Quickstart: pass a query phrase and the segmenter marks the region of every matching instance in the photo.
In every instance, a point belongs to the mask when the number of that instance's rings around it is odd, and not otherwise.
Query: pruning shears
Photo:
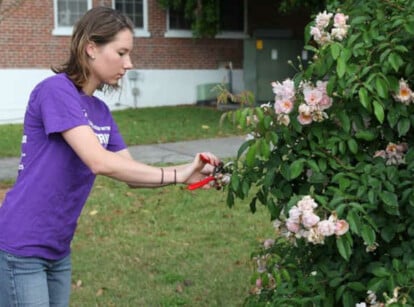
[[[227,185],[230,181],[231,177],[231,168],[232,162],[225,164],[221,161],[214,169],[212,175],[207,177],[200,181],[192,184],[188,185],[187,190],[195,190],[204,186],[210,183],[210,185],[214,186],[217,190],[221,189],[223,185]],[[209,161],[205,156],[201,155],[200,157],[204,163],[208,163]]]

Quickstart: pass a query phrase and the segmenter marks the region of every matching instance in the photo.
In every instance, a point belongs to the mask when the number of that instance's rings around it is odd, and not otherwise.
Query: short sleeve
[[[127,146],[122,136],[119,131],[118,127],[116,123],[112,117],[112,125],[111,134],[109,142],[107,149],[113,152],[116,152],[127,148]]]
[[[80,102],[79,92],[72,82],[64,75],[60,75],[56,78],[52,78],[43,83],[38,89],[37,96],[40,106],[40,110],[45,129],[46,134],[61,132],[80,125],[88,125],[88,122],[83,113]]]

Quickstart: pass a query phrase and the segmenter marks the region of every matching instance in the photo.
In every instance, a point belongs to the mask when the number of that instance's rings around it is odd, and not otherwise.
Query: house
[[[222,30],[215,38],[205,39],[195,39],[182,13],[165,10],[154,0],[1,0],[0,6],[0,123],[21,122],[30,92],[40,80],[52,74],[50,67],[61,64],[66,60],[73,23],[86,11],[95,6],[104,5],[113,7],[128,14],[135,24],[135,44],[132,56],[134,67],[122,80],[121,90],[114,93],[98,93],[107,103],[112,110],[119,108],[193,104],[209,98],[211,87],[217,84],[224,83],[230,86],[232,91],[237,92],[247,89],[244,74],[244,66],[248,66],[250,70],[255,70],[257,55],[250,50],[260,50],[260,34],[266,39],[275,35],[271,31],[275,30],[281,38],[298,39],[302,42],[303,27],[308,21],[307,14],[291,16],[277,16],[276,10],[277,0],[221,0]],[[249,78],[248,84],[255,80],[256,72],[248,71]],[[272,58],[277,57],[277,50],[272,48]],[[248,47],[249,59],[243,55]],[[254,91],[257,84],[252,84]]]

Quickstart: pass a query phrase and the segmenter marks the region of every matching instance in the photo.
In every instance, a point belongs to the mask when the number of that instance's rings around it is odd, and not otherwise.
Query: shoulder
[[[33,90],[31,94],[31,99],[38,99],[42,101],[51,99],[56,101],[60,101],[66,99],[79,99],[79,91],[71,80],[64,73],[61,73],[48,77],[37,84]]]
[[[63,73],[58,73],[43,80],[35,87],[38,89],[51,89],[49,88],[58,89],[65,88],[69,90],[77,90],[76,87],[73,82],[69,79],[67,75]]]
[[[109,113],[110,111],[110,109],[106,103],[100,98],[94,95],[90,98],[94,100],[94,103],[97,107],[98,105],[101,110],[104,110]]]

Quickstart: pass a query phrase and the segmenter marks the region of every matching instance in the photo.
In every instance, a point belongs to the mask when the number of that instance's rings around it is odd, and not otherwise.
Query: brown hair
[[[110,43],[121,30],[128,29],[133,32],[134,26],[131,20],[120,12],[108,7],[101,6],[90,9],[75,25],[71,40],[69,59],[65,63],[58,67],[51,67],[55,73],[66,73],[78,88],[81,88],[86,82],[90,74],[88,62],[88,56],[86,52],[86,45],[92,41],[98,46]]]

